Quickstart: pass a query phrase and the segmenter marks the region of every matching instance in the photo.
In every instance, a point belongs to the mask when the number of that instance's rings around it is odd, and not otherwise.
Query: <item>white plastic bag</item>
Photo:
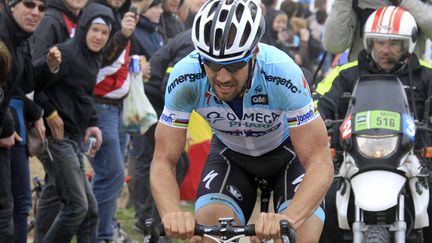
[[[123,100],[123,113],[122,117],[123,125],[127,133],[139,133],[143,134],[154,124],[158,121],[156,113],[153,107],[145,94],[143,82],[141,73],[136,74],[130,73],[130,82],[131,80],[129,95]]]

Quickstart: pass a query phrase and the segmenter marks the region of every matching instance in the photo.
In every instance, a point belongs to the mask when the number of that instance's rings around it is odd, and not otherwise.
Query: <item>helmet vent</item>
[[[195,28],[195,35],[197,39],[201,39],[200,38],[199,28]],[[201,16],[197,18],[196,22],[196,26],[199,26],[201,21]]]
[[[231,25],[231,26],[230,30],[227,44],[226,48],[229,49],[233,46],[235,38],[237,34],[237,29],[235,25]]]
[[[211,30],[210,32],[211,28],[212,22],[207,22],[204,28],[204,32],[203,32],[204,37],[204,41],[209,47],[210,43],[210,38]],[[198,34],[196,34],[198,38],[199,34],[199,29],[197,29]]]
[[[222,10],[219,16],[219,21],[221,22],[225,22],[227,18],[228,14],[228,10]]]
[[[208,12],[208,16],[212,15],[216,10],[218,6],[218,3],[217,2],[213,2],[215,3],[213,4]]]
[[[257,16],[258,6],[252,1],[250,1],[248,5],[253,21],[255,21]]]
[[[247,41],[249,36],[250,36],[251,28],[250,24],[248,23],[247,23],[243,32],[243,34],[241,38],[240,45],[241,46],[245,45],[246,41]]]
[[[222,40],[223,34],[222,36],[222,31],[221,29],[217,29],[214,37],[215,38],[214,41],[214,47],[215,51],[219,51],[221,48],[222,41],[223,39]]]
[[[237,20],[239,23],[240,21],[244,11],[244,5],[238,5],[237,9],[236,10],[236,14],[235,12]]]

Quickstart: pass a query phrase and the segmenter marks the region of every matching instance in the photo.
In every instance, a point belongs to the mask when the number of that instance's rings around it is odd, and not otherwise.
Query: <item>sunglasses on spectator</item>
[[[250,55],[244,58],[238,60],[226,62],[217,63],[207,59],[203,58],[203,63],[207,66],[214,71],[218,71],[222,68],[225,68],[228,72],[233,73],[237,72],[240,69],[247,65],[252,57],[252,54],[250,54]]]
[[[45,12],[46,10],[46,6],[44,4],[38,5],[33,1],[29,0],[24,0],[23,3],[24,6],[29,9],[33,9],[37,7],[40,13],[41,12]]]

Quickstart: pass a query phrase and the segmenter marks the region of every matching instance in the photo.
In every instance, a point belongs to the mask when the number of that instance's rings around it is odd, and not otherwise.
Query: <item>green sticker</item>
[[[354,120],[355,126],[355,131],[359,131],[369,129],[385,129],[397,131],[400,131],[400,127],[401,117],[399,113],[395,112],[386,111],[378,110],[371,110],[373,111],[360,112],[355,114],[355,122]]]

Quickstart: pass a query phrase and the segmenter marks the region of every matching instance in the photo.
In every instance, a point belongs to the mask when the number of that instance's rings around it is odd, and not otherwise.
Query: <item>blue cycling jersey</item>
[[[301,126],[315,119],[318,115],[311,97],[309,88],[301,70],[290,57],[275,47],[260,43],[250,89],[243,95],[243,112],[242,117],[238,117],[228,104],[217,97],[213,91],[205,74],[202,70],[198,58],[198,54],[195,50],[175,65],[168,81],[165,97],[165,106],[159,121],[169,126],[181,128],[187,128],[192,109],[197,111],[208,123],[217,137],[228,147],[234,151],[252,156],[259,156],[276,148],[289,137],[289,128]]]

